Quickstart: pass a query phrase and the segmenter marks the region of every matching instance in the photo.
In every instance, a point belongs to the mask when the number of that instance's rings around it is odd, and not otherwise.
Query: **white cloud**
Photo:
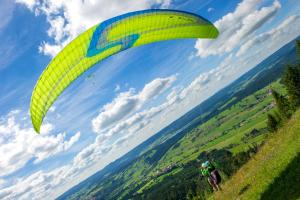
[[[159,78],[155,79],[149,83],[145,85],[145,86],[141,92],[139,93],[139,97],[143,102],[156,97],[161,93],[167,89],[173,84],[176,79],[176,75],[175,75],[164,78]]]
[[[85,1],[79,0],[65,1],[47,0],[43,1],[33,0],[17,0],[16,2],[26,5],[29,9],[37,15],[43,14],[47,16],[47,20],[50,25],[48,32],[49,37],[53,38],[56,42],[52,43],[44,41],[39,48],[40,52],[52,56],[56,55],[60,49],[77,36],[78,34],[96,24],[106,19],[125,13],[132,11],[150,8],[154,5],[159,5],[165,8],[171,5],[171,0],[140,0],[133,3],[131,0],[112,0],[108,1],[104,0],[94,1]]]
[[[1,188],[0,193],[0,199],[16,199],[25,200],[30,199],[34,200],[45,199],[52,199],[56,198],[57,190],[61,190],[67,184],[77,179],[82,173],[82,171],[102,158],[111,148],[109,147],[104,147],[97,144],[97,141],[85,148],[76,155],[71,163],[54,169],[48,172],[44,171],[38,171],[33,173],[27,177],[18,178],[16,182],[6,187]]]
[[[62,42],[64,43],[59,45],[57,44],[51,44],[47,42],[43,41],[39,47],[39,52],[44,54],[47,55],[54,57],[67,43],[66,42]]]
[[[49,112],[55,112],[56,108],[55,106],[51,106],[49,110]]]
[[[5,186],[6,182],[4,179],[0,179],[0,189],[4,187]]]
[[[274,16],[280,8],[281,6],[280,2],[277,0],[274,1],[272,5],[268,7],[264,7],[257,9],[258,6],[261,1],[259,0],[245,0],[236,7],[235,11],[224,16],[219,20],[215,22],[215,26],[219,29],[220,34],[218,38],[214,40],[198,40],[195,46],[198,56],[202,57],[206,57],[210,55],[220,55],[231,51],[238,46],[241,42],[246,41],[249,36]]]
[[[106,153],[110,148],[102,148],[95,144],[87,147],[83,150],[74,158],[72,163],[59,167],[47,172],[43,171],[39,171],[35,172],[27,177],[18,178],[16,182],[7,187],[1,188],[0,193],[0,199],[16,199],[25,200],[30,199],[34,200],[47,199],[52,199],[56,198],[57,190],[61,190],[64,186],[66,184],[73,181],[81,175],[83,169],[91,165],[97,160],[101,159],[104,153]]]
[[[164,103],[164,104],[154,107],[149,108],[151,109],[144,110],[140,112],[135,113],[135,114],[123,121],[121,121],[111,128],[106,132],[99,137],[104,141],[104,139],[107,139],[116,134],[122,134],[128,136],[133,134],[140,130],[151,122],[152,118],[154,117],[164,110],[169,104]]]
[[[15,5],[13,1],[9,0],[3,0],[2,2],[1,0],[0,15],[0,20],[1,18],[0,25],[0,32],[1,30],[2,29],[6,27],[6,26],[11,20],[12,19]]]
[[[207,9],[207,12],[211,12],[215,10],[215,9],[211,7]]]
[[[20,112],[15,111],[10,113],[0,121],[0,158],[1,156],[0,165],[0,176],[7,175],[25,166],[25,165],[29,160],[34,159],[35,163],[39,162],[47,158],[55,155],[59,153],[67,150],[78,140],[80,136],[80,132],[77,133],[68,140],[66,140],[66,133],[60,133],[56,135],[49,135],[53,128],[52,124],[46,124],[42,126],[42,130],[40,135],[36,134],[34,130],[31,128],[22,127],[24,123],[24,121],[17,122],[17,117]]]
[[[0,60],[0,70],[2,70],[6,68],[21,55],[27,50],[29,46],[28,45],[24,45],[23,48],[19,48],[15,38],[14,38],[10,35],[4,35],[6,36],[1,36],[0,55],[1,55]],[[1,12],[1,8],[0,7],[0,12]],[[1,31],[1,27],[0,28],[0,33]],[[1,14],[0,13],[0,18],[1,16]],[[1,23],[0,25],[1,26]]]
[[[78,153],[73,162],[73,166],[81,169],[81,170],[93,165],[105,155],[110,152],[114,152],[118,149],[121,149],[126,142],[130,141],[145,127],[151,123],[153,119],[165,110],[170,106],[176,102],[168,94],[167,100],[161,104],[138,112],[137,108],[142,106],[147,101],[157,96],[170,87],[176,79],[176,75],[165,78],[158,78],[145,85],[143,89],[139,93],[135,94],[133,89],[121,94],[109,104],[104,107],[98,117],[98,118],[102,120],[97,122],[101,125],[97,127],[100,133],[96,138],[94,142],[86,147]],[[129,113],[133,113],[133,109],[136,113],[129,115]],[[113,136],[117,135],[117,137]],[[133,103],[126,103],[131,102]]]
[[[114,147],[112,146],[108,147],[99,145],[98,140],[94,140],[96,141],[90,145],[86,147],[76,155],[71,163],[67,165],[61,166],[50,171],[39,171],[35,172],[27,177],[18,178],[16,182],[6,187],[2,187],[0,191],[0,199],[16,199],[25,200],[30,199],[34,200],[45,199],[54,199],[59,193],[56,191],[60,190],[64,191],[66,185],[75,180],[78,180],[78,177],[82,175],[84,169],[86,169],[100,160]],[[2,184],[6,184],[4,180]],[[1,188],[1,181],[0,186]]]
[[[120,120],[113,125],[101,132],[96,138],[94,142],[83,149],[74,157],[72,164],[68,167],[72,173],[72,177],[98,162],[106,155],[124,147],[123,145],[132,140],[135,136],[141,132],[143,128],[150,124],[154,118],[164,111],[170,106],[176,102],[168,95],[167,100],[160,105],[151,107],[145,110],[136,113]],[[155,97],[167,88],[171,86],[170,84],[176,79],[176,75],[165,78],[156,79],[145,85],[145,87],[135,96],[144,96],[139,99],[148,98],[153,98]],[[157,93],[153,91],[153,88],[156,88]],[[113,136],[117,134],[119,136],[116,138]],[[110,142],[107,143],[108,139]]]
[[[15,0],[16,3],[24,4],[25,6],[31,10],[33,10],[33,7],[38,4],[38,1],[36,0]]]
[[[50,29],[48,31],[48,35],[53,38],[54,38],[55,42],[60,42],[63,38],[65,35],[63,34],[65,34],[63,30],[65,23],[65,19],[63,17],[59,16],[55,18],[54,19],[49,21],[50,25]]]
[[[145,125],[150,122],[153,117],[167,107],[166,103],[163,105],[151,108],[136,114],[123,121],[119,122],[118,124],[128,130],[119,138],[111,144],[106,147],[103,143],[103,135],[98,135],[93,143],[83,149],[74,157],[72,163],[59,167],[48,172],[42,171],[38,171],[26,177],[19,178],[17,182],[6,187],[2,187],[0,191],[0,199],[33,199],[31,200],[40,199],[55,198],[58,189],[64,191],[64,186],[69,184],[76,180],[83,180],[78,178],[84,174],[84,170],[88,170],[89,167],[102,160],[107,154],[120,148],[139,130]],[[70,144],[70,145],[76,141],[77,134],[69,140],[68,143],[64,142],[59,142],[64,144],[65,148],[69,147],[65,144]],[[47,125],[44,131],[52,129]],[[10,122],[10,127],[14,127],[14,123]],[[44,144],[46,149],[48,144]]]
[[[145,86],[139,93],[135,93],[134,89],[130,89],[129,91],[121,93],[110,103],[104,105],[97,117],[93,119],[92,123],[94,131],[99,133],[101,132],[115,123],[123,119],[139,109],[144,105],[147,101],[156,97],[170,87],[175,80],[176,80],[176,76],[172,76],[165,78],[158,78],[145,85]]]
[[[268,46],[276,44],[282,44],[288,42],[296,37],[300,34],[300,15],[292,15],[294,16],[290,16],[286,19],[278,26],[269,31],[263,33],[256,36],[249,40],[244,44],[242,45],[237,53],[237,57],[243,55],[247,52],[252,48],[259,47],[261,47],[261,45],[264,45],[264,51],[266,51],[266,46]]]
[[[48,173],[44,173],[46,172],[39,171],[33,174],[28,177],[23,179],[19,179],[19,180],[15,185],[5,188],[0,191],[0,198],[3,199],[18,199],[22,200],[29,199],[48,199],[52,197],[46,195],[49,195],[49,189],[53,187],[62,182],[61,177],[64,176],[61,169]]]
[[[120,91],[121,88],[119,84],[118,83],[115,87],[114,91],[116,92]]]

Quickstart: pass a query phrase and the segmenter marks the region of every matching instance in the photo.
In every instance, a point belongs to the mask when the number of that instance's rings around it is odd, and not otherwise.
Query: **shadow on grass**
[[[250,188],[250,186],[252,185],[248,184],[242,188],[238,194],[239,195],[241,195]]]
[[[281,199],[295,200],[299,198],[300,198],[300,188],[299,190],[300,184],[300,154],[298,154],[283,172],[280,174],[263,194],[261,197],[261,200],[274,200],[278,199],[283,200]]]

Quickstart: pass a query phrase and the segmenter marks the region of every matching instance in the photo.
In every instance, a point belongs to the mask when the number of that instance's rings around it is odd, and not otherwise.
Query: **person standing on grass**
[[[221,187],[219,185],[221,181],[221,177],[218,171],[215,167],[215,166],[210,163],[212,162],[207,161],[203,163],[202,162],[201,169],[200,168],[202,175],[208,178],[209,179],[207,179],[209,183],[212,187],[214,191],[220,191],[221,189]]]

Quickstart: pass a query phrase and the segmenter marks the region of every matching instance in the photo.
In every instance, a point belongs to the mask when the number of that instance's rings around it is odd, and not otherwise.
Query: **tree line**
[[[282,78],[282,82],[287,92],[287,95],[281,95],[277,90],[272,89],[272,95],[276,105],[276,110],[271,113],[267,114],[267,124],[269,131],[274,132],[278,130],[286,121],[290,119],[293,114],[300,106],[300,63],[298,62],[295,64],[288,64]],[[297,40],[296,43],[297,55],[299,61],[300,58],[300,40]]]

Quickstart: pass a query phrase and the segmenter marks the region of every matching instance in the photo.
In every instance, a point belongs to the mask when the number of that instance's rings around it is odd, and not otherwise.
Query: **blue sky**
[[[52,199],[72,186],[105,166],[151,136],[201,102],[237,78],[300,34],[300,4],[293,0],[235,0],[231,1],[205,0],[141,0],[134,2],[129,0],[91,1],[74,0],[66,2],[51,0],[40,1],[36,0],[3,0],[0,4],[0,89],[0,174],[0,199]],[[127,12],[150,8],[168,8],[194,12],[212,21],[220,29],[220,37],[215,40],[178,40],[156,43],[128,50],[105,60],[93,67],[72,84],[60,97],[51,108],[43,124],[41,134],[37,135],[33,130],[28,112],[32,90],[38,78],[53,56],[74,37],[91,26],[111,17]]]

